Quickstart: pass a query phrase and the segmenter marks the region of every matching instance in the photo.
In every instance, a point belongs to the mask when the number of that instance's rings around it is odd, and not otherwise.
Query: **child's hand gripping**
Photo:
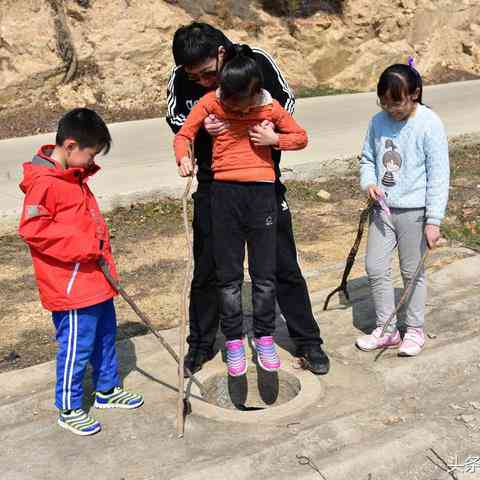
[[[179,163],[178,168],[179,173],[181,177],[186,177],[193,176],[195,168],[194,163],[193,145],[189,143],[188,146],[188,153],[186,156],[182,157]]]
[[[428,247],[432,249],[436,246],[441,236],[440,231],[440,227],[437,225],[431,224],[427,224],[425,227],[425,235]]]
[[[264,120],[262,123],[254,126],[249,130],[249,136],[252,143],[256,146],[274,146],[278,145],[279,141],[279,136],[274,130],[274,124],[268,120]]]
[[[367,190],[369,198],[374,202],[376,202],[388,216],[391,215],[390,209],[389,208],[386,203],[385,198],[385,193],[378,186],[374,185],[370,185]]]
[[[181,177],[188,177],[193,175],[193,172],[194,168],[192,159],[188,156],[186,156],[181,159],[179,164],[178,167],[179,173]]]
[[[385,200],[385,195],[382,191],[382,195],[377,197],[377,202],[381,208],[385,213],[388,216],[392,215],[391,214],[390,210]]]

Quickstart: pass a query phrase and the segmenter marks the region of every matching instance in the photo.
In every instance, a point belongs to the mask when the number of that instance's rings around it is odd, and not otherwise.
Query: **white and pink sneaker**
[[[244,344],[242,339],[234,339],[236,340],[225,341],[227,362],[228,375],[235,377],[244,375],[247,371],[247,366],[245,350]]]
[[[425,344],[425,334],[423,328],[408,327],[400,347],[398,355],[403,356],[416,356],[422,351]]]
[[[364,351],[372,351],[377,349],[390,348],[398,348],[401,343],[401,338],[398,329],[390,333],[385,333],[384,336],[381,336],[383,327],[376,327],[370,335],[365,335],[361,337],[356,340],[356,346],[360,349]]]

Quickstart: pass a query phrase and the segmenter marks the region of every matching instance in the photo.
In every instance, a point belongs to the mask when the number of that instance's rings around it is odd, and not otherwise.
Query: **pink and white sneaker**
[[[276,350],[276,347],[272,336],[264,336],[259,338],[255,338],[254,343],[257,354],[257,359],[260,366],[263,370],[270,372],[277,372],[281,365],[280,359]]]
[[[365,335],[361,337],[356,340],[356,346],[360,349],[364,351],[372,351],[377,349],[390,348],[398,348],[401,343],[401,339],[398,329],[390,333],[385,333],[383,337],[381,336],[383,327],[380,326],[374,329],[370,335]]]
[[[408,327],[398,352],[399,356],[415,356],[419,354],[423,349],[426,340],[425,335],[423,328]]]
[[[228,374],[233,377],[241,376],[245,374],[247,370],[247,366],[245,350],[244,344],[242,339],[234,339],[236,340],[226,341],[225,345],[226,347],[226,351]]]

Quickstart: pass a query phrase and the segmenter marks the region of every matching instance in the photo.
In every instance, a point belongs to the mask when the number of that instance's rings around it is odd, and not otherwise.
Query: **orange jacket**
[[[41,301],[45,309],[53,311],[62,311],[92,306],[114,297],[117,293],[110,285],[97,265],[97,261],[102,255],[109,266],[111,272],[116,278],[116,272],[111,250],[108,229],[100,212],[95,198],[87,185],[88,178],[101,168],[95,165],[91,169],[71,168],[65,169],[49,155],[55,146],[49,145],[40,148],[33,160],[24,164],[24,177],[20,185],[21,190],[25,193],[24,205],[19,228],[20,235],[30,248]]]
[[[213,145],[212,168],[215,180],[244,182],[257,181],[275,181],[275,175],[273,163],[271,156],[271,147],[265,146],[255,146],[251,143],[248,133],[249,129],[265,120],[271,121],[275,126],[275,130],[279,135],[279,144],[275,148],[282,150],[297,150],[302,149],[306,146],[308,141],[306,131],[298,125],[289,113],[264,89],[258,96],[257,105],[244,114],[232,112],[224,109],[217,90],[209,93],[200,99],[191,111],[182,127],[175,137],[174,146],[177,163],[188,154],[188,143],[193,141],[198,131],[203,125],[204,120],[211,114],[221,119],[229,122],[229,128],[221,134],[213,137]]]

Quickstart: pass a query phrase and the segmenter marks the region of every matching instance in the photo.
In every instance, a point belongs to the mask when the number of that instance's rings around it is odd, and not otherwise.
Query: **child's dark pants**
[[[212,185],[212,212],[213,248],[217,280],[220,325],[227,340],[242,338],[242,306],[241,289],[243,281],[243,266],[245,254],[245,245],[247,243],[249,270],[252,281],[254,336],[258,337],[272,335],[275,327],[275,279],[276,257],[276,225],[277,219],[275,187],[273,183],[254,182],[242,183],[214,181]]]

